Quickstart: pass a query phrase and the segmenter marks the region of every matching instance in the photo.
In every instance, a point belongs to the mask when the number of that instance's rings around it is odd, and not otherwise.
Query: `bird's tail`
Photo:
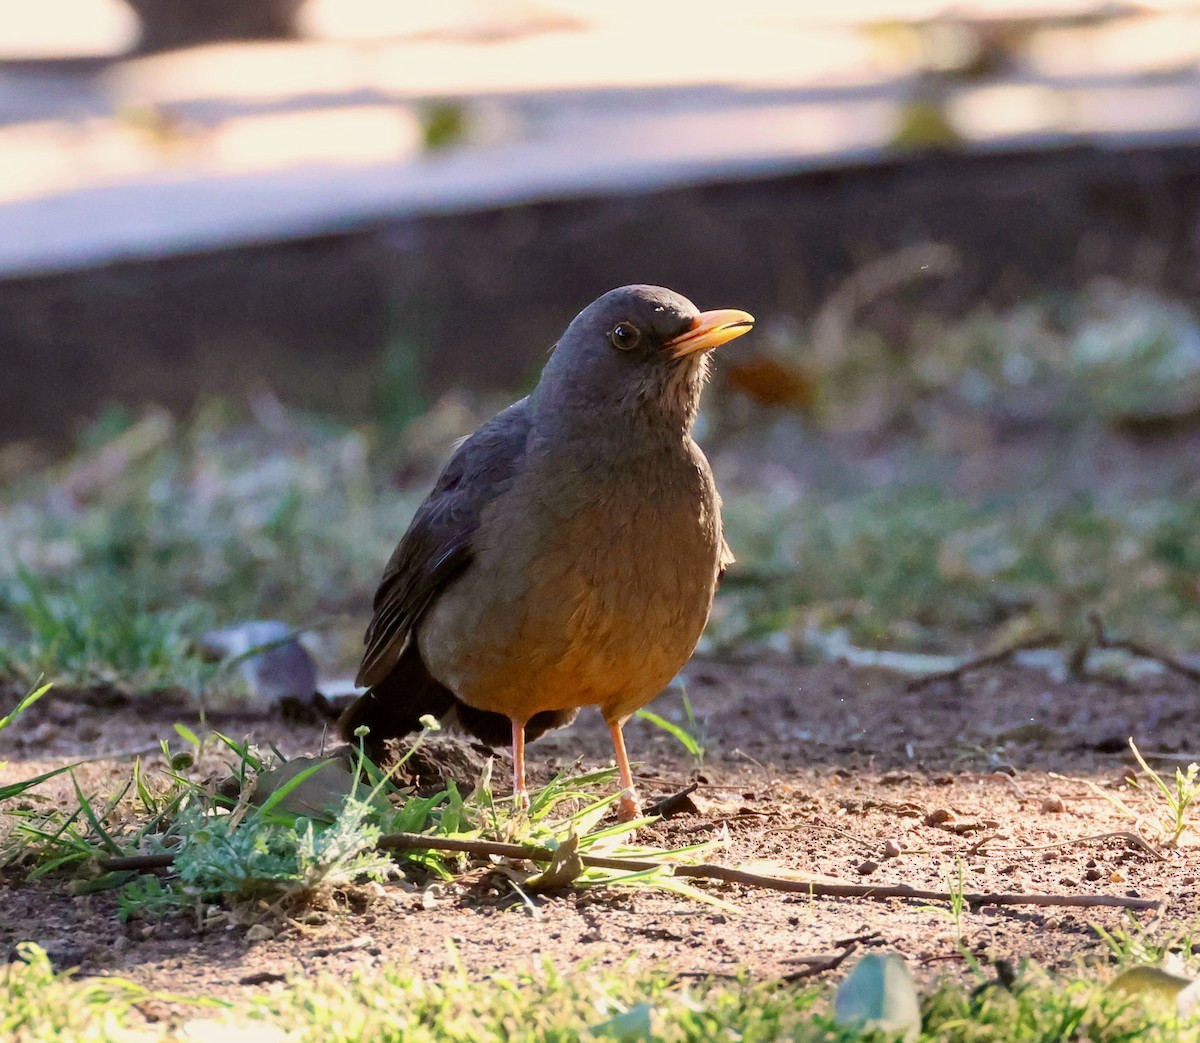
[[[390,673],[349,706],[338,720],[338,732],[347,742],[356,743],[358,730],[364,726],[369,730],[363,740],[367,754],[377,761],[386,741],[420,730],[422,716],[429,715],[439,720],[447,714],[458,701],[453,693],[430,675],[416,647],[416,642],[411,642]]]

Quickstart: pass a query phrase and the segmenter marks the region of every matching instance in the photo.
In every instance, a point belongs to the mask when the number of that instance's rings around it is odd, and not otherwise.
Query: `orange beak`
[[[725,309],[703,312],[696,317],[690,329],[665,343],[675,360],[697,352],[709,351],[748,332],[753,326],[754,318],[741,310]]]

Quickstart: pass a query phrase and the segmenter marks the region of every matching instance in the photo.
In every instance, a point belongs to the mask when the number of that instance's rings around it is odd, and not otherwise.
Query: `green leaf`
[[[589,1028],[592,1033],[597,1036],[617,1040],[621,1043],[637,1043],[652,1039],[652,1006],[648,1003],[639,1003],[628,1010]]]
[[[175,732],[186,742],[195,749],[199,750],[201,745],[201,741],[194,731],[182,723],[175,723],[173,727]]]
[[[905,1040],[915,1040],[921,1031],[920,1002],[908,970],[902,958],[894,953],[866,955],[857,962],[839,986],[835,998],[835,1020],[839,1025],[866,1030],[874,1029],[902,1033]]]
[[[698,758],[703,755],[703,749],[693,736],[681,727],[648,710],[643,709],[636,712],[636,717],[646,720],[665,731],[679,741],[691,755]]]
[[[26,695],[10,713],[0,718],[0,731],[4,730],[14,720],[43,696],[51,689],[53,683],[47,683]]]
[[[104,824],[108,813],[115,806],[128,790],[129,782],[117,796],[113,798],[103,814],[97,814],[90,800],[83,792],[76,777],[72,774],[72,782],[79,804],[80,809],[108,853],[115,856],[121,856],[125,853]]]
[[[81,761],[59,767],[31,778],[0,787],[0,800],[10,799],[43,782],[53,777],[72,770],[85,762]]]

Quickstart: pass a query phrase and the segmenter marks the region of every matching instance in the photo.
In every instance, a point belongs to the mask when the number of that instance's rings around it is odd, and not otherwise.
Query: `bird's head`
[[[646,285],[632,285],[609,291],[580,312],[564,332],[544,370],[534,400],[581,418],[591,417],[602,422],[617,415],[640,416],[656,423],[689,430],[695,418],[707,372],[709,351],[751,330],[754,320],[747,312],[728,310],[700,312],[690,300],[668,289]]]

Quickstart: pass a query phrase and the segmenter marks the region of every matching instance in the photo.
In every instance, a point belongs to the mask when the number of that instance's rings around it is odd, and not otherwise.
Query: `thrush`
[[[749,331],[754,318],[736,309],[700,312],[689,300],[665,288],[638,284],[609,291],[578,314],[557,342],[533,392],[484,423],[457,447],[383,570],[357,683],[369,689],[343,713],[338,728],[349,741],[365,724],[369,751],[378,752],[385,740],[417,730],[427,714],[492,746],[513,745],[513,794],[526,805],[525,744],[548,730],[571,723],[582,706],[597,706],[610,729],[621,788],[619,815],[625,821],[641,814],[621,729],[632,715],[655,697],[690,658],[706,625],[720,577],[733,558],[722,535],[721,502],[708,461],[692,436],[711,350]]]

